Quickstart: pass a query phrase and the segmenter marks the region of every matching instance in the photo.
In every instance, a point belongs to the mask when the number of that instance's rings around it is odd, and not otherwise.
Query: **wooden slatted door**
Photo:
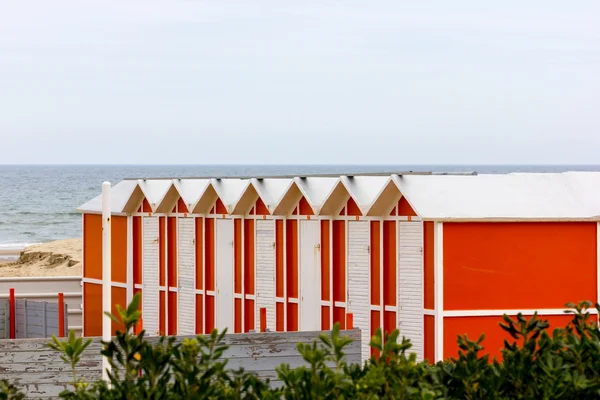
[[[267,329],[275,331],[276,323],[275,296],[275,220],[256,220],[256,276],[257,302],[256,321],[255,326],[260,329],[260,308],[266,308],[267,312]]]
[[[353,314],[354,327],[360,329],[362,337],[361,342],[361,355],[363,361],[370,357],[370,350],[369,346],[370,338],[370,306],[369,263],[370,227],[368,221],[348,221],[348,303],[347,307],[348,312]]]
[[[318,220],[302,220],[300,223],[300,238],[299,242],[300,252],[299,275],[300,273],[300,330],[305,331],[317,331],[321,329],[321,281],[320,258],[320,224]]]
[[[220,331],[226,328],[230,333],[234,333],[234,223],[232,219],[216,219],[215,264],[216,290],[216,328]]]
[[[147,335],[154,336],[159,334],[159,224],[158,217],[143,217],[142,236],[143,234],[142,265],[142,280],[143,284],[142,297],[142,313],[143,327]]]
[[[195,224],[193,218],[178,218],[178,316],[177,320],[178,324],[177,331],[178,335],[191,335],[195,334],[196,328],[196,300],[195,287],[196,279],[195,275],[196,271],[195,266]]]
[[[424,306],[423,299],[423,223],[419,221],[411,221],[409,222],[399,222],[398,245],[398,325],[401,335],[411,340],[412,346],[410,351],[417,353],[417,360],[423,360],[424,320],[423,310]]]

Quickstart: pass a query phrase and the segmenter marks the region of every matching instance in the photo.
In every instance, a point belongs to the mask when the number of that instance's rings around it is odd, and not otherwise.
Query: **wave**
[[[21,243],[0,243],[0,250],[20,250],[25,249],[23,248],[33,245],[38,244],[40,243],[30,243],[25,242]]]

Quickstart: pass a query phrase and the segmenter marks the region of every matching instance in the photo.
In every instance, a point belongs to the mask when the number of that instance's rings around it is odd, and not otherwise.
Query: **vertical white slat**
[[[434,287],[435,294],[434,298],[435,308],[435,361],[442,361],[444,352],[443,346],[444,340],[444,329],[443,312],[444,308],[443,299],[443,222],[434,222]]]
[[[241,266],[241,292],[242,296],[241,303],[241,332],[246,334],[245,313],[246,296],[245,285],[246,280],[245,273],[245,220],[246,220],[243,216],[240,223],[241,225],[240,231],[241,243],[238,245],[241,246],[241,258],[240,262]],[[235,231],[234,234],[235,237]]]
[[[133,218],[131,215],[127,217],[127,264],[126,279],[127,285],[126,294],[126,298],[127,306],[132,301],[133,297],[134,290],[133,263]]]
[[[287,277],[287,219],[285,216],[283,219],[283,230],[282,234],[283,238],[283,282],[284,300],[283,305],[284,313],[284,325],[283,332],[287,332],[287,284],[288,286]]]
[[[369,225],[369,221],[347,221],[348,231],[348,259],[347,263],[348,267],[347,274],[348,290],[347,295],[348,301],[347,308],[347,312],[353,314],[354,327],[361,329],[361,352],[363,361],[367,360],[370,355],[370,303],[369,264],[370,260],[369,251],[370,238]]]
[[[158,242],[159,232],[159,226],[158,217],[143,217],[143,234],[142,277],[143,286],[142,293],[142,314],[143,326],[147,335],[152,336],[158,335],[159,327],[159,246]]]
[[[178,233],[177,237],[178,243],[178,302],[177,306],[178,314],[178,324],[177,335],[193,335],[195,332],[195,318],[196,312],[195,289],[195,250],[194,241],[195,233],[194,218],[178,218]]]
[[[300,317],[299,330],[304,331],[317,331],[321,329],[321,282],[320,259],[320,224],[318,220],[300,220],[299,225],[300,229],[299,254],[300,300]]]
[[[164,304],[165,334],[168,335],[169,329],[170,301],[169,303],[169,252],[169,241],[168,216],[164,216],[164,224],[163,228],[162,237],[160,235],[159,238],[163,240],[164,255],[163,265],[164,271],[164,277],[165,299]],[[159,284],[160,287],[160,281]]]
[[[216,319],[215,324],[216,328],[220,331],[226,328],[229,333],[234,333],[234,248],[233,244],[234,240],[234,225],[232,219],[216,219],[216,233],[215,270],[216,306],[215,315]]]
[[[335,303],[334,299],[333,280],[334,282],[333,275],[333,251],[334,247],[333,240],[333,231],[334,227],[333,226],[334,220],[333,218],[329,220],[329,278],[330,286],[329,290],[330,296],[330,328],[333,328],[334,322],[334,303]]]
[[[257,309],[266,308],[267,312],[267,328],[272,331],[275,331],[276,322],[275,295],[275,250],[273,245],[275,233],[275,220],[256,220],[256,257],[257,261],[256,266],[256,295]],[[260,312],[256,312],[256,327],[260,328]]]
[[[399,221],[398,226],[398,303],[398,326],[401,335],[411,340],[412,346],[410,351],[416,353],[418,362],[423,360],[424,321],[423,308],[423,221],[413,221],[409,222]]]

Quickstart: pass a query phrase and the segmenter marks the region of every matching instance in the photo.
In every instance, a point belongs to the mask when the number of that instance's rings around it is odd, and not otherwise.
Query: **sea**
[[[20,250],[28,245],[61,239],[81,237],[81,215],[75,211],[77,207],[101,193],[101,185],[104,180],[115,184],[126,178],[217,176],[255,176],[302,175],[320,173],[329,174],[356,174],[362,172],[403,172],[407,171],[468,172],[503,174],[513,172],[558,172],[579,170],[590,171],[600,171],[600,165],[0,165],[0,252],[10,250]]]

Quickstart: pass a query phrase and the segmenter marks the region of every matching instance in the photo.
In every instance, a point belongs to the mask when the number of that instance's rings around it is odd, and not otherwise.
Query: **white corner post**
[[[443,222],[434,222],[434,284],[435,322],[435,331],[434,335],[435,339],[435,346],[434,357],[436,362],[443,361],[444,347],[443,349],[444,339],[444,306],[443,279],[444,275],[443,264]]]
[[[108,343],[111,339],[111,319],[105,314],[111,312],[111,221],[111,211],[110,207],[111,197],[111,186],[109,182],[102,183],[102,313],[102,340]],[[109,382],[108,373],[110,370],[110,365],[107,357],[103,357],[102,362],[102,376],[103,380]]]

